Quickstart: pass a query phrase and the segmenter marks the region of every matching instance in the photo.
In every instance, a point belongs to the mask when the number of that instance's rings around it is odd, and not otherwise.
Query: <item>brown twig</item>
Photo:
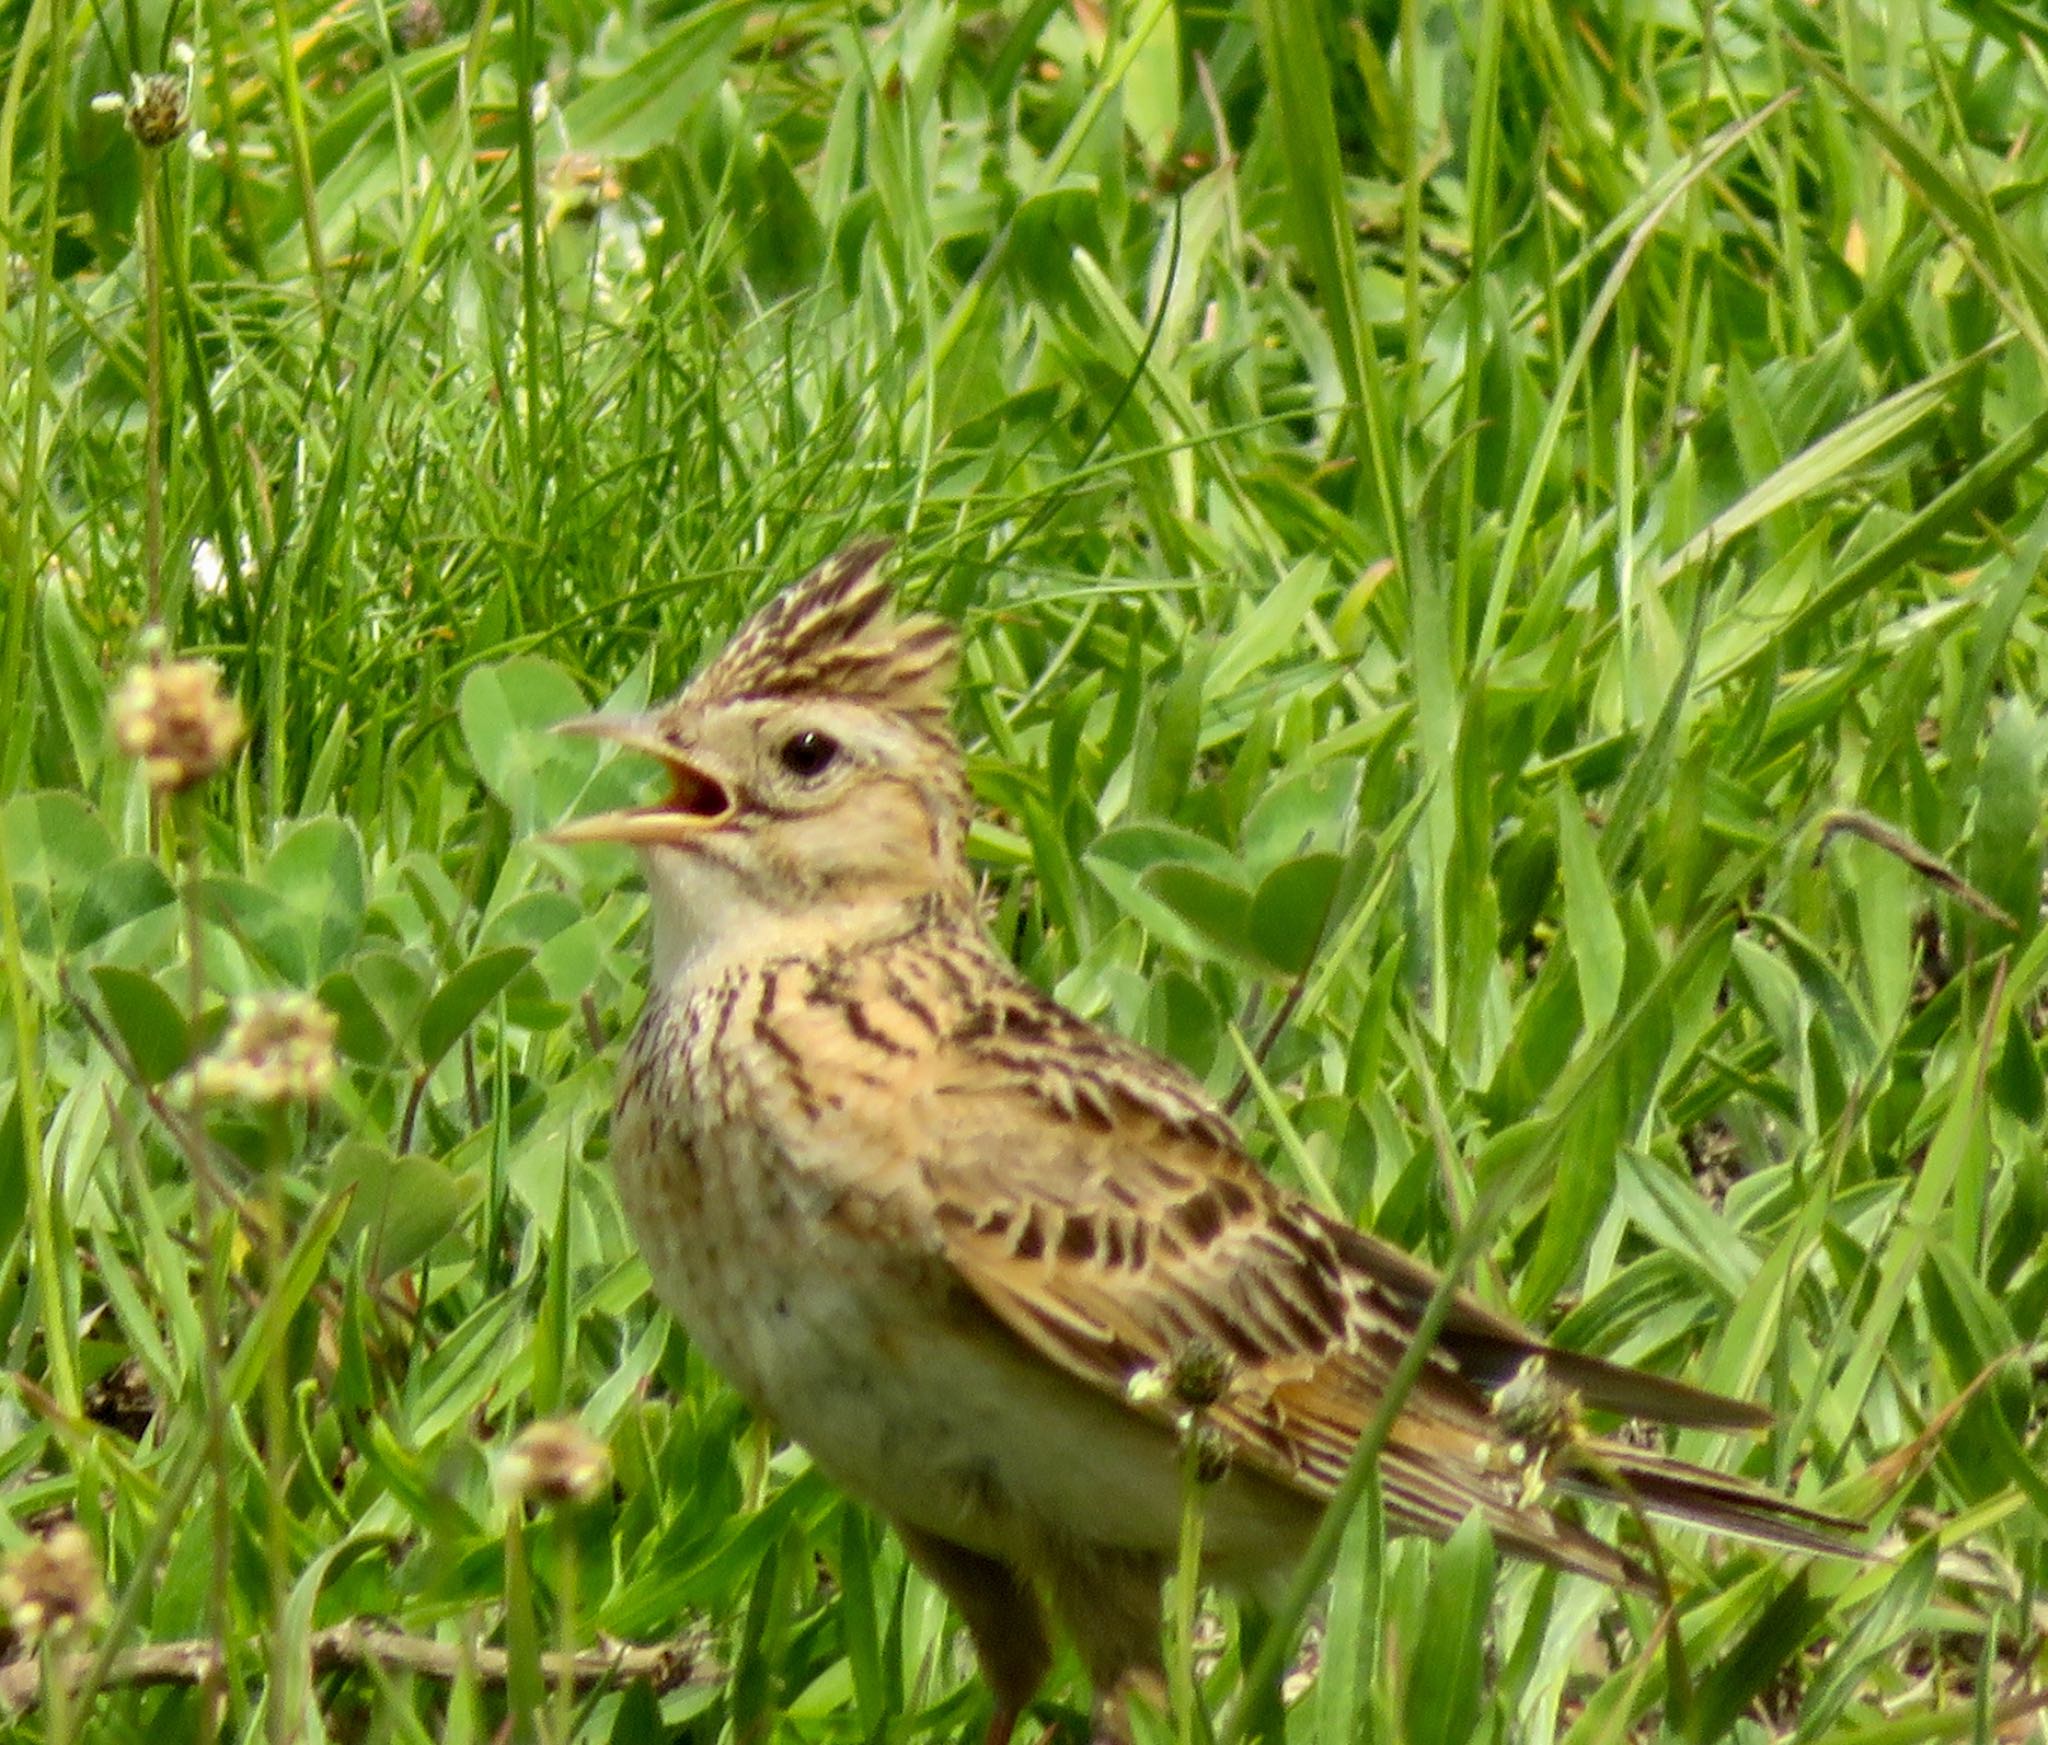
[[[506,1649],[423,1637],[350,1621],[312,1633],[306,1646],[314,1674],[374,1669],[450,1682],[466,1676],[486,1684],[505,1684],[510,1674]],[[708,1636],[690,1636],[655,1645],[609,1644],[567,1655],[547,1652],[539,1656],[544,1679],[587,1687],[645,1679],[658,1692],[717,1682],[725,1673],[712,1655]],[[226,1659],[220,1642],[202,1638],[139,1645],[120,1652],[111,1662],[101,1685],[133,1688],[170,1685],[202,1685],[223,1677]],[[43,1663],[32,1654],[0,1664],[0,1715],[17,1715],[34,1704],[42,1687]],[[83,1679],[94,1657],[90,1650],[57,1655],[51,1662],[68,1687]]]
[[[1839,834],[1852,834],[1889,853],[1976,914],[2015,933],[2020,925],[1999,905],[1904,832],[1881,819],[1861,811],[1845,809],[1828,812],[1820,821],[1817,853],[1824,853],[1832,839]]]
[[[1306,991],[1309,973],[1305,970],[1294,979],[1251,1052],[1261,1069],[1294,1016]],[[1252,1072],[1248,1069],[1241,1073],[1222,1105],[1226,1115],[1234,1115],[1253,1085]]]

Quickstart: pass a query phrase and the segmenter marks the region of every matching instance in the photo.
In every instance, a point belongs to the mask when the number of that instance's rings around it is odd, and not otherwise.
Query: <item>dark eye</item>
[[[812,729],[805,729],[794,734],[781,745],[779,755],[784,767],[800,778],[811,778],[821,773],[834,761],[840,750],[838,742],[825,733]]]

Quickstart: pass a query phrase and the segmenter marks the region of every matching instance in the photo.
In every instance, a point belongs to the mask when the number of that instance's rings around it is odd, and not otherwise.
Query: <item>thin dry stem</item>
[[[314,1675],[369,1669],[448,1682],[467,1676],[490,1686],[506,1682],[510,1659],[505,1649],[432,1639],[351,1622],[313,1632],[305,1644]],[[724,1675],[706,1636],[690,1636],[655,1645],[612,1644],[570,1653],[542,1654],[542,1675],[550,1681],[579,1688],[644,1680],[658,1692],[718,1682]],[[201,1638],[140,1645],[121,1651],[111,1663],[100,1688],[216,1684],[225,1674],[227,1658],[219,1641]],[[37,1702],[45,1663],[30,1655],[0,1666],[0,1716],[18,1715]],[[90,1650],[51,1655],[47,1662],[68,1693],[84,1681],[94,1657]]]

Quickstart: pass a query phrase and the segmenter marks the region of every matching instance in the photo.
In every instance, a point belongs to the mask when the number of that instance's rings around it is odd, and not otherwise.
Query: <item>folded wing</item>
[[[1221,1361],[1228,1380],[1205,1418],[1235,1461],[1317,1498],[1337,1486],[1438,1281],[1434,1272],[1387,1243],[1332,1221],[1262,1177],[1193,1085],[1176,1079],[1159,1092],[1114,1070],[1124,1047],[1091,1032],[1098,1056],[1080,1081],[1020,1059],[1015,1037],[1000,1051],[964,1049],[942,1063],[931,1104],[936,1119],[922,1173],[949,1265],[1004,1325],[1062,1368],[1169,1426],[1188,1410],[1174,1386],[1186,1364]],[[1540,1360],[1552,1388],[1592,1407],[1679,1425],[1754,1429],[1770,1420],[1758,1407],[1580,1354],[1558,1350],[1461,1292],[1430,1360],[1404,1402],[1381,1459],[1382,1495],[1393,1526],[1442,1538],[1477,1508],[1506,1548],[1616,1583],[1641,1585],[1641,1566],[1543,1505],[1545,1483],[1793,1548],[1838,1551],[1851,1524],[1803,1509],[1755,1486],[1618,1442],[1573,1434],[1541,1447],[1496,1407],[1495,1396]],[[1133,1048],[1131,1065],[1160,1070]]]

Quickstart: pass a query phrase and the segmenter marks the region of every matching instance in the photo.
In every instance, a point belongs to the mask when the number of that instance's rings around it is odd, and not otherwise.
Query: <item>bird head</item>
[[[964,845],[970,807],[961,754],[947,717],[958,643],[950,625],[926,615],[899,617],[881,567],[887,543],[870,541],[842,552],[765,605],[674,700],[643,715],[594,715],[563,724],[563,730],[607,738],[658,760],[668,770],[668,793],[651,805],[577,820],[552,833],[555,841],[629,843],[642,856],[654,909],[657,966],[672,970],[719,940],[740,941],[777,922],[838,920],[967,892]]]

